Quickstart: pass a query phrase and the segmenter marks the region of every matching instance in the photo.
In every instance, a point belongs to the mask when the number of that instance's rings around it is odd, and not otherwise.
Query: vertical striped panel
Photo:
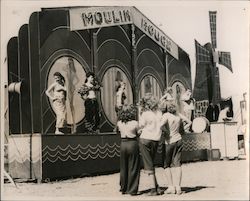
[[[23,134],[21,135],[11,135],[9,138],[9,144],[8,148],[9,158],[9,170],[12,177],[12,178],[33,179],[40,179],[42,178],[42,174],[41,167],[42,169],[41,152],[41,134]]]
[[[29,39],[28,26],[29,25],[25,24],[20,28],[18,35],[19,41],[18,39],[19,44],[18,46],[19,62],[19,73],[20,78],[22,81],[22,89],[20,94],[21,119],[21,133],[25,134],[26,133],[30,133],[33,131],[32,127],[33,127],[31,118],[31,104],[30,97],[31,99],[30,90],[30,76],[31,78],[29,66],[30,64],[29,54],[30,50],[29,43]]]
[[[9,41],[7,45],[7,50],[8,70],[8,84],[10,84],[14,82],[19,82],[18,69],[18,42],[17,37],[12,37]],[[20,109],[19,94],[15,93],[9,93],[9,124],[10,134],[17,134],[21,133],[20,126],[21,122],[20,121]]]
[[[30,16],[29,25],[29,33],[30,55],[30,85],[31,103],[32,127],[33,128],[32,133],[40,133],[42,130],[41,105],[41,100],[40,95],[41,91],[40,86],[41,85],[40,80],[40,72],[39,51],[40,48],[39,43],[39,14],[40,13],[36,12]]]

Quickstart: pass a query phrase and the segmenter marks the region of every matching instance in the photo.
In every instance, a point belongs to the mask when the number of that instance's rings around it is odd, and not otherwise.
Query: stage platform
[[[77,134],[67,134],[63,135],[47,134],[48,135],[35,134],[11,135],[9,138],[9,147],[8,151],[9,161],[9,171],[12,178],[32,179],[36,179],[40,181],[86,176],[104,174],[119,171],[120,149],[120,136],[111,132],[106,134],[93,135]],[[187,134],[183,136],[184,147],[183,148],[182,161],[187,162],[209,160],[209,156],[208,151],[211,147],[210,133],[204,133],[200,134]],[[160,141],[157,152],[155,163],[158,167],[162,165],[163,141]]]

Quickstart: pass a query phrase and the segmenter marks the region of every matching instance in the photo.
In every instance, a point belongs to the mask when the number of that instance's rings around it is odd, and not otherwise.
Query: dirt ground
[[[158,196],[151,197],[144,194],[138,196],[122,195],[119,191],[119,173],[108,175],[80,178],[39,184],[35,183],[29,183],[25,182],[21,183],[17,183],[18,188],[15,187],[8,182],[4,184],[3,195],[3,200],[68,200],[74,201],[75,200],[249,200],[249,162],[248,158],[243,160],[215,161],[196,162],[194,163],[183,164],[182,168],[183,172],[182,185],[182,189],[185,193],[181,195],[169,195],[165,194]],[[156,175],[159,183],[162,189],[167,189],[167,182],[162,168],[156,168]],[[141,174],[139,190],[142,191],[147,189],[148,183],[144,174],[141,170]]]

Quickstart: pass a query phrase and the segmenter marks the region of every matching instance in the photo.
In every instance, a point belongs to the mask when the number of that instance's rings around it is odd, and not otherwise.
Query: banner
[[[137,27],[142,31],[149,37],[164,49],[169,53],[175,58],[178,60],[178,47],[176,43],[175,43],[162,31],[141,13],[136,9],[133,9],[133,13],[132,11],[133,17],[133,22],[135,25]]]
[[[131,24],[132,20],[131,7],[87,7],[85,8],[72,8],[69,10],[70,18],[70,29],[73,30],[93,29],[94,28],[112,26],[116,25]]]
[[[102,27],[114,26],[134,23],[136,27],[137,27],[149,37],[175,58],[178,59],[178,46],[162,31],[140,12],[136,8],[132,7],[84,7],[80,8],[72,8],[69,10],[70,18],[70,27],[71,31],[76,30],[80,30],[97,28]]]

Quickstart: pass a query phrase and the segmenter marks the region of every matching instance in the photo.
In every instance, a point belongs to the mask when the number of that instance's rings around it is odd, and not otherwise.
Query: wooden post
[[[135,95],[133,97],[133,101],[136,105],[139,100],[139,94],[135,94],[138,92],[138,83],[136,79],[136,77],[138,74],[138,70],[136,61],[137,53],[136,42],[135,25],[133,24],[131,24],[131,29],[132,33],[131,38],[132,39],[131,42],[132,49],[131,64],[131,68],[133,73],[132,74],[132,85],[134,85],[134,93]]]
[[[169,86],[169,82],[168,84],[169,80],[169,73],[168,69],[169,71],[168,57],[167,51],[164,49],[165,64],[166,71],[165,82],[165,87],[168,87]]]
[[[92,65],[92,68],[94,69],[92,69],[95,74],[96,74],[97,70],[98,62],[97,47],[97,33],[93,31],[92,32],[92,38],[91,42],[92,40],[92,46],[91,44],[92,52],[91,50],[92,56],[91,54],[92,58],[92,63],[93,61]]]

